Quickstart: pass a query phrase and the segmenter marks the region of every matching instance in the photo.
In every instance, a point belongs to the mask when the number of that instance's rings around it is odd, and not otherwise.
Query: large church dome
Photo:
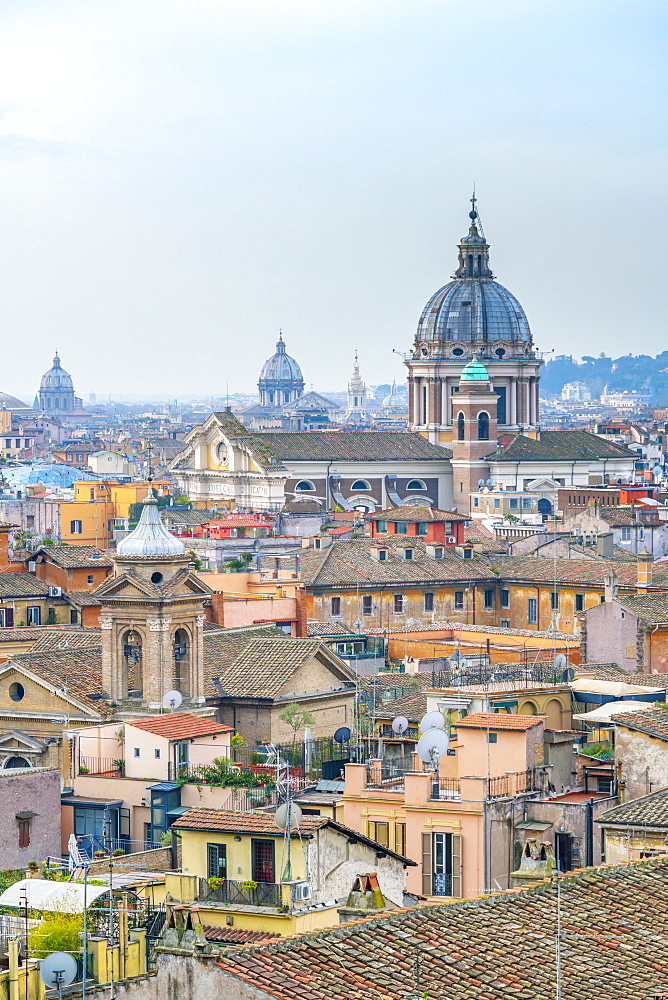
[[[476,342],[479,347],[488,341],[502,341],[508,344],[514,343],[518,346],[531,344],[531,333],[526,315],[518,300],[502,285],[497,282],[489,266],[489,247],[481,227],[473,198],[473,209],[469,214],[471,223],[468,234],[459,244],[459,265],[453,276],[453,280],[438,290],[428,301],[418,323],[416,342]]]
[[[59,357],[56,351],[51,369],[43,375],[40,385],[40,389],[73,390],[73,382],[71,377],[61,366]]]
[[[260,380],[284,381],[303,381],[302,373],[297,361],[286,353],[285,346],[281,333],[278,341],[276,345],[276,353],[266,361],[261,371]]]

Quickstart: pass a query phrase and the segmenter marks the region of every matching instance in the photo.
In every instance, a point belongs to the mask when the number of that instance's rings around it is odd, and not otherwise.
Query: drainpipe
[[[489,878],[489,859],[488,855],[489,847],[488,820],[488,802],[487,798],[488,788],[488,780],[485,783],[485,797],[483,803],[483,842],[484,864],[484,889],[488,892],[490,883]]]
[[[593,799],[589,799],[585,805],[585,866],[590,867],[594,865],[593,856]]]

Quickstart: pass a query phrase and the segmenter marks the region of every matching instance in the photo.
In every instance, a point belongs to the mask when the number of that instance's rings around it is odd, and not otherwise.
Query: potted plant
[[[210,888],[214,890],[217,890],[221,888],[225,880],[224,878],[216,877],[210,877],[207,881]]]
[[[94,857],[100,859],[105,857],[107,853],[103,850],[96,850],[94,853]]]
[[[249,879],[242,882],[242,891],[247,892],[251,892],[257,890],[258,883],[251,879]]]
[[[116,857],[122,856],[125,855],[125,850],[121,848],[117,848],[112,851],[112,855]]]

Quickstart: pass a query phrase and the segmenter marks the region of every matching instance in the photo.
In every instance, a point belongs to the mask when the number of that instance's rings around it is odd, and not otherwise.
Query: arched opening
[[[376,510],[377,506],[376,502],[372,498],[361,496],[348,497],[348,501],[352,509],[365,513],[372,513]]]
[[[172,651],[174,664],[173,674],[174,680],[174,688],[179,691],[184,695],[189,696],[190,638],[188,632],[184,629],[177,629],[173,637]]]
[[[310,481],[302,480],[296,484],[295,489],[296,491],[301,492],[314,491],[315,489],[314,485]]]
[[[478,414],[478,440],[489,440],[489,416],[484,410]]]
[[[537,715],[537,710],[536,706],[532,701],[528,701],[522,704],[520,714],[527,715]]]
[[[461,441],[465,440],[465,420],[463,412],[460,411],[457,417],[457,439]]]
[[[424,482],[420,480],[414,479],[409,481],[406,488],[410,490],[425,490],[426,486]]]
[[[556,699],[552,699],[547,704],[545,712],[546,718],[545,729],[560,730],[562,727],[562,707],[560,702]]]
[[[122,651],[125,675],[127,682],[127,698],[143,698],[143,672],[142,668],[143,648],[141,635],[132,629],[124,633],[122,640]]]
[[[22,768],[28,768],[32,765],[24,758],[19,756],[13,756],[8,759],[3,767],[7,769]]]
[[[59,409],[59,399],[56,397],[54,401],[54,408]]]
[[[542,520],[546,521],[548,517],[552,512],[553,509],[552,504],[547,498],[539,498],[537,505],[538,512],[542,515]]]
[[[369,490],[370,488],[369,484],[363,480],[357,480],[352,483],[351,490]]]
[[[469,253],[468,258],[468,276],[473,276],[473,255]]]

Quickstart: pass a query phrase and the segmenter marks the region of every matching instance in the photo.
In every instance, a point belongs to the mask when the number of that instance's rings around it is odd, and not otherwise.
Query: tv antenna
[[[166,692],[162,699],[162,708],[171,712],[175,711],[182,704],[183,698],[180,692],[174,689]]]

